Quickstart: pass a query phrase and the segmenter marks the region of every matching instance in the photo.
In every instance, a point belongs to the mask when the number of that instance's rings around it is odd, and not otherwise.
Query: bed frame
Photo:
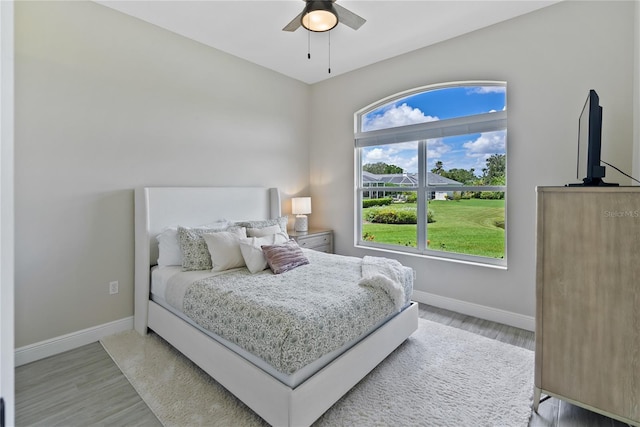
[[[210,223],[218,219],[245,220],[275,218],[281,215],[281,203],[278,189],[250,187],[155,187],[135,189],[135,301],[134,328],[144,336],[150,328],[200,367],[270,424],[276,426],[299,426],[310,425],[411,335],[418,328],[418,308],[415,302],[295,388],[291,388],[149,299],[150,291],[150,267],[155,264],[158,256],[158,247],[155,237],[164,227],[177,225],[194,226]]]

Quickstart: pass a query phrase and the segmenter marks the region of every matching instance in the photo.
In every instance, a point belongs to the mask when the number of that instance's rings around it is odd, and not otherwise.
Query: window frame
[[[408,97],[433,90],[469,86],[498,86],[506,88],[508,83],[501,81],[463,81],[424,86],[399,93],[385,98],[361,109],[354,114],[355,178],[355,226],[354,245],[358,247],[473,264],[507,269],[507,192],[508,184],[496,186],[448,186],[428,185],[427,141],[431,139],[475,133],[505,131],[508,140],[507,110],[471,115],[369,131],[362,131],[363,117],[377,109]],[[366,241],[362,238],[363,227],[362,214],[363,194],[373,188],[364,185],[362,177],[362,151],[367,147],[400,143],[416,141],[418,145],[418,186],[401,186],[402,192],[416,192],[417,202],[416,247],[410,247]],[[428,193],[439,191],[487,191],[504,192],[505,213],[504,258],[495,258],[429,249],[427,245],[428,233],[427,215]],[[398,187],[374,187],[379,192],[398,192]],[[505,156],[507,156],[507,144],[505,138]],[[505,174],[508,170],[508,159]]]

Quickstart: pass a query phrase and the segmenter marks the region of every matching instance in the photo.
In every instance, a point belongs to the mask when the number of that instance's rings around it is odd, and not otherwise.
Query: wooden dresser
[[[534,408],[537,412],[541,392],[636,426],[640,426],[640,187],[538,187],[537,192],[536,302],[536,335]]]

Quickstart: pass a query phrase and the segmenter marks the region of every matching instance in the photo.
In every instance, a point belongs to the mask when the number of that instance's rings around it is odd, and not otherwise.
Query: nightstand
[[[295,240],[300,247],[328,253],[333,253],[333,231],[324,229],[310,229],[306,232],[300,232],[292,230],[288,232],[289,236]]]

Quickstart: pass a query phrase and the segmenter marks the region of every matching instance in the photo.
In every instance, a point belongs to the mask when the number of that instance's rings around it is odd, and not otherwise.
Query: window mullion
[[[427,221],[426,208],[426,191],[425,191],[427,167],[427,140],[421,140],[418,144],[418,180],[417,203],[417,249],[423,252],[426,248]]]
[[[356,176],[355,179],[357,192],[356,190],[355,222],[356,225],[355,230],[354,241],[357,246],[362,239],[362,232],[363,224],[362,226],[363,204],[363,191],[359,190],[364,188],[364,184],[362,178],[362,148],[356,148],[355,165],[355,172]]]

